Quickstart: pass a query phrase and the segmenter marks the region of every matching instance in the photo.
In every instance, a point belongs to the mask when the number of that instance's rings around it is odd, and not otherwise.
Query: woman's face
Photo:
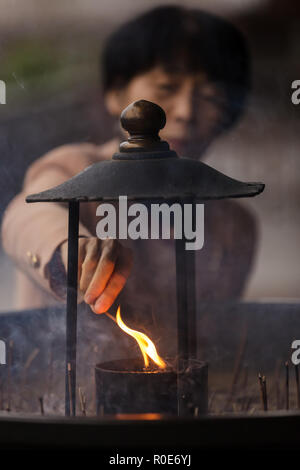
[[[176,151],[179,155],[196,158],[200,157],[203,151],[218,133],[224,117],[224,111],[226,103],[224,92],[210,81],[204,73],[199,73],[192,75],[181,72],[167,72],[162,67],[158,66],[149,71],[135,77],[123,88],[109,92],[106,97],[106,103],[109,111],[114,115],[119,115],[124,108],[132,102],[141,99],[149,100],[160,105],[166,113],[167,121],[165,128],[161,130],[160,137],[168,142],[171,148]]]

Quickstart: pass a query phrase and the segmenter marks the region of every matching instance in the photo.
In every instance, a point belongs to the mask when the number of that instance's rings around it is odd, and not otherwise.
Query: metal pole
[[[187,267],[187,287],[188,309],[188,318],[189,326],[188,324],[189,347],[189,361],[196,359],[197,355],[197,326],[196,303],[196,283],[195,260],[195,250],[185,250],[186,259]],[[193,204],[192,217],[192,222],[193,232],[196,228],[196,202],[192,199],[189,203]]]
[[[185,247],[186,239],[184,235],[184,226],[182,226],[182,239],[175,240],[176,258],[176,280],[177,302],[177,327],[178,349],[178,415],[184,415],[189,414],[186,399],[186,392],[184,389],[184,371],[188,365],[191,359],[196,358],[197,350],[196,313],[195,267],[195,254],[193,250],[186,251]],[[190,200],[187,200],[186,203],[194,203]],[[182,201],[182,216],[184,207]],[[194,218],[194,210],[193,212],[193,220]]]
[[[75,416],[76,412],[76,354],[77,332],[77,288],[78,266],[78,238],[79,216],[79,202],[69,202],[69,209],[68,242],[68,262],[67,285],[67,300],[66,323],[66,364],[65,387],[65,416]]]
[[[184,238],[176,240],[176,278],[177,300],[177,321],[178,359],[178,367],[180,371],[186,366],[186,362],[189,356],[189,337],[188,333],[189,328],[188,313],[188,300],[187,277],[187,258],[185,250],[185,239]]]

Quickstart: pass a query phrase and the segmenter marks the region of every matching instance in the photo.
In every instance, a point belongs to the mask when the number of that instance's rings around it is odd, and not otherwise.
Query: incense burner
[[[177,387],[178,373],[176,368],[172,367],[162,370],[155,368],[145,368],[141,359],[124,359],[98,364],[95,369],[97,411],[98,415],[149,413],[156,413],[176,415],[178,411],[178,391]],[[183,387],[182,391],[185,395],[187,414],[193,416],[201,415],[207,413],[207,398],[208,394],[207,379],[208,364],[200,362],[180,372],[180,377]]]
[[[57,187],[27,197],[26,201],[31,203],[44,202],[67,202],[69,206],[67,295],[66,334],[66,361],[65,412],[67,416],[76,415],[76,363],[77,317],[78,240],[79,218],[79,204],[91,201],[117,201],[120,195],[125,196],[132,202],[137,201],[178,203],[183,210],[185,204],[192,204],[194,209],[197,201],[226,198],[255,196],[263,191],[264,187],[263,183],[244,183],[228,177],[196,159],[181,158],[169,148],[168,143],[161,140],[158,134],[166,122],[165,112],[157,105],[144,100],[140,100],[129,105],[121,114],[121,124],[129,134],[128,140],[120,145],[120,151],[113,156],[111,161],[101,161],[87,168],[80,173]],[[189,414],[189,402],[182,370],[186,370],[197,359],[195,253],[193,250],[186,250],[187,239],[182,225],[182,238],[174,240],[176,262],[177,340],[178,357],[177,366],[177,408],[179,416]],[[195,226],[195,210],[191,215],[191,227]]]

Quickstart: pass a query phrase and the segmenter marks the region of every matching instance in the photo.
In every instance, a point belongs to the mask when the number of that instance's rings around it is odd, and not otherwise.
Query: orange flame
[[[120,305],[117,310],[116,319],[117,323],[119,327],[129,335],[133,337],[137,342],[141,350],[144,359],[145,367],[149,367],[149,358],[151,358],[153,362],[163,369],[166,367],[166,363],[163,360],[158,354],[155,346],[153,342],[144,333],[134,330],[130,328],[125,324],[121,318]]]

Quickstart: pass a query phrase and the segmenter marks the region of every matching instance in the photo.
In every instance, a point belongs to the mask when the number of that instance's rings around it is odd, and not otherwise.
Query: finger
[[[95,270],[97,266],[99,257],[100,245],[97,239],[90,239],[87,245],[86,249],[86,253],[82,265],[81,270],[80,285],[80,289],[83,293],[86,291],[94,274]]]
[[[79,285],[77,302],[79,303],[83,302],[84,298],[84,294],[80,289],[80,281],[82,273],[82,265],[86,255],[86,249],[88,238],[84,237],[81,237],[80,239],[79,237],[78,248],[78,287]]]
[[[97,298],[101,295],[105,288],[115,268],[115,265],[119,250],[119,243],[114,240],[108,240],[103,243],[103,247],[101,256],[96,269],[86,292],[85,297],[85,301],[90,304],[90,303],[94,303]]]
[[[84,261],[86,254],[86,248],[87,238],[82,238],[84,237],[80,238],[79,237],[78,246],[78,285],[80,285],[80,281],[82,273],[82,265]]]
[[[96,301],[93,306],[93,311],[98,314],[106,312],[109,309],[124,286],[130,273],[132,266],[132,259],[131,250],[124,248],[120,254],[117,261],[115,269],[104,290],[100,296]]]

